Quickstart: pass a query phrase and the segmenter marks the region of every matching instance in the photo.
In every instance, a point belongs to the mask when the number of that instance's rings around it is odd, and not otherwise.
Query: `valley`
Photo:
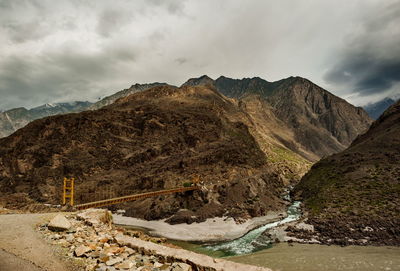
[[[124,215],[114,215],[114,223],[143,230],[152,235],[169,238],[173,244],[198,252],[218,257],[234,256],[234,260],[270,267],[274,265],[272,258],[262,262],[259,258],[278,250],[282,259],[295,250],[285,244],[298,243],[308,253],[297,256],[305,259],[301,268],[308,268],[316,245],[375,245],[398,246],[397,175],[397,145],[398,103],[394,105],[370,126],[372,122],[365,111],[335,96],[304,78],[292,77],[275,82],[269,82],[257,77],[238,80],[220,76],[216,80],[204,76],[190,79],[180,87],[160,83],[135,85],[88,107],[82,112],[51,116],[36,120],[7,137],[0,139],[0,205],[11,212],[45,212],[54,211],[62,196],[62,177],[75,177],[75,205],[97,200],[191,185],[191,180],[199,178],[199,190],[153,197],[107,207],[114,212],[122,209]],[[368,264],[363,248],[352,248],[359,254],[361,266]],[[340,249],[334,247],[326,252],[326,257],[342,257]],[[380,158],[385,161],[385,168],[375,167]],[[331,268],[328,258],[319,267]],[[351,183],[340,179],[350,173]],[[202,246],[187,242],[202,242]],[[378,247],[374,252],[380,254]]]
[[[400,271],[400,0],[338,1],[212,1],[152,0],[148,1],[32,0],[0,1],[0,271],[309,271]]]

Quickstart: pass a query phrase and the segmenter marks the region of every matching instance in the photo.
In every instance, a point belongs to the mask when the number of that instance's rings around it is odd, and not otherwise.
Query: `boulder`
[[[124,261],[115,265],[116,268],[121,269],[129,269],[133,267],[134,265],[135,264],[131,261],[128,260]]]
[[[106,264],[106,265],[110,266],[114,265],[123,261],[124,260],[120,257],[115,257],[117,258],[113,258],[107,261]]]
[[[190,265],[183,263],[173,263],[171,267],[171,271],[192,271],[192,267]]]
[[[78,258],[79,257],[86,253],[87,252],[91,251],[91,248],[88,247],[83,245],[80,245],[79,247],[75,249],[75,254]]]
[[[77,214],[77,218],[78,218],[85,221],[88,225],[93,225],[104,224],[110,226],[111,226],[112,222],[112,214],[110,211],[102,209],[88,209]]]
[[[71,228],[71,224],[64,215],[60,214],[58,214],[50,221],[47,228],[53,231],[65,231]]]

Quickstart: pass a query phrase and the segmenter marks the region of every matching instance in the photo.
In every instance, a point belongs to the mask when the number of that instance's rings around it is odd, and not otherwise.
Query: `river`
[[[233,261],[266,267],[276,270],[285,271],[329,271],[340,270],[365,271],[388,270],[400,270],[400,248],[396,247],[350,246],[346,247],[309,244],[291,244],[285,243],[275,244],[261,233],[267,230],[282,224],[297,220],[301,217],[300,202],[295,201],[288,208],[288,216],[280,221],[270,223],[249,232],[241,237],[231,241],[217,243],[210,245],[180,241],[170,241],[173,243],[185,249],[215,257],[225,257]]]
[[[182,241],[170,240],[168,241],[185,249],[215,257],[225,257],[233,261],[261,266],[268,267],[274,270],[287,271],[326,271],[341,270],[364,271],[387,270],[400,271],[400,248],[396,247],[350,246],[346,247],[309,244],[291,244],[285,243],[275,244],[263,233],[267,230],[285,223],[291,222],[299,219],[301,215],[300,202],[295,201],[288,208],[286,217],[278,221],[266,224],[250,231],[246,234],[234,240],[215,243],[197,243]]]
[[[299,219],[301,215],[300,206],[300,201],[294,201],[288,208],[287,213],[287,217],[279,221],[273,222],[252,230],[246,234],[241,237],[234,240],[220,243],[216,244],[203,246],[204,250],[218,251],[222,252],[222,255],[226,256],[230,256],[246,254],[251,253],[267,248],[271,247],[273,241],[262,235],[266,230],[270,229],[283,224],[294,221]]]

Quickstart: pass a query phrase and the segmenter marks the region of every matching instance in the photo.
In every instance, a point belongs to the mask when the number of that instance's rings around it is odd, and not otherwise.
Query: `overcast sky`
[[[33,107],[44,103],[83,100],[93,101],[134,84],[158,81],[178,85],[190,78],[206,74],[215,79],[221,75],[236,78],[260,76],[270,82],[291,76],[305,77],[354,104],[360,105],[400,93],[400,0],[325,0],[246,0],[141,0],[91,0],[56,0],[0,0],[0,109],[4,110],[18,106]]]

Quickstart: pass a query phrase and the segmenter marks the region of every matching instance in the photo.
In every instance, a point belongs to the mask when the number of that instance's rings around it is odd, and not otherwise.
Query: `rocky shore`
[[[64,247],[66,257],[73,260],[86,271],[110,271],[123,270],[156,271],[166,270],[168,271],[225,270],[265,271],[270,269],[236,263],[190,252],[167,243],[165,239],[152,237],[137,231],[132,231],[115,227],[112,223],[112,216],[109,211],[100,209],[90,209],[83,212],[66,214],[57,214],[47,223],[41,224],[37,228],[48,242]]]
[[[285,224],[272,229],[264,233],[265,236],[276,242],[294,242],[304,244],[315,244],[330,245],[349,246],[353,245],[362,246],[397,246],[399,241],[391,237],[391,232],[394,230],[387,227],[377,226],[371,223],[354,223],[350,220],[343,221],[343,223],[335,223],[332,221],[316,221],[307,218],[300,221]]]
[[[226,241],[238,238],[242,236],[248,232],[265,224],[277,221],[287,216],[285,211],[278,212],[270,211],[267,215],[248,219],[239,223],[234,219],[230,217],[219,217],[211,218],[199,223],[184,223],[172,225],[168,224],[166,220],[149,221],[137,218],[129,217],[119,214],[113,215],[114,223],[128,228],[130,227],[143,228],[147,229],[150,235],[157,236],[162,236],[169,239],[193,242],[215,242]]]

